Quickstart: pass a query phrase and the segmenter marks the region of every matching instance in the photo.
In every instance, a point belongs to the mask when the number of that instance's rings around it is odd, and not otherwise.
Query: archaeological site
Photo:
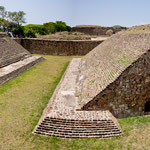
[[[74,58],[71,62],[55,91],[50,101],[33,133],[44,135],[61,137],[66,138],[91,137],[98,137],[103,138],[121,135],[121,130],[115,118],[133,117],[134,116],[149,114],[150,112],[150,50],[150,33],[143,31],[138,32],[127,30],[118,33],[112,36],[99,45],[82,58]]]
[[[66,138],[81,138],[92,137],[105,138],[122,135],[122,131],[116,118],[123,118],[150,114],[150,37],[150,33],[142,30],[136,32],[134,28],[119,32],[104,40],[98,41],[85,41],[87,40],[79,41],[57,41],[37,39],[38,40],[30,39],[11,39],[4,33],[0,33],[0,85],[17,76],[34,65],[44,60],[44,58],[37,56],[32,56],[30,52],[42,54],[61,55],[86,55],[81,58],[73,58],[63,76],[48,104],[44,111],[42,117],[32,133],[36,134]],[[57,52],[53,50],[56,45],[59,45]],[[71,47],[78,47],[78,51],[74,49],[71,50]],[[43,47],[46,51],[42,51]],[[68,44],[70,47],[66,48]]]
[[[56,0],[52,1],[28,0],[24,1],[18,0],[1,0],[0,3],[0,150],[150,150],[150,1],[146,0],[126,0],[122,1],[118,0],[109,1],[103,0]]]

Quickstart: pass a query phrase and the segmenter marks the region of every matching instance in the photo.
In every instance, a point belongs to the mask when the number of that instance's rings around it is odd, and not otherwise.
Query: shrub
[[[19,37],[20,38],[24,37],[24,27],[21,25],[14,24],[11,29],[11,31],[14,37]]]
[[[25,37],[34,38],[36,38],[36,33],[31,29],[27,29],[29,30],[25,30]]]
[[[46,26],[40,25],[31,24],[24,26],[25,30],[28,30],[26,31],[31,30],[37,34],[44,35],[48,34],[48,32],[46,28],[44,27]]]
[[[44,26],[47,30],[49,34],[51,33],[55,33],[56,31],[56,27],[55,23],[51,22],[47,23],[42,24],[44,25]]]
[[[113,30],[111,29],[110,29],[106,31],[106,35],[111,36],[113,34]]]

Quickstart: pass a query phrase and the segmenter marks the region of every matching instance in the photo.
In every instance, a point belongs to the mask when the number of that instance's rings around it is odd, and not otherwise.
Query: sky
[[[7,11],[18,11],[20,10],[25,12],[27,16],[25,16],[27,24],[42,24],[46,22],[48,22],[63,21],[67,23],[67,25],[73,26],[80,25],[96,25],[107,26],[120,25],[128,27],[145,24],[150,24],[150,0],[0,0],[0,6],[4,6],[5,7]]]

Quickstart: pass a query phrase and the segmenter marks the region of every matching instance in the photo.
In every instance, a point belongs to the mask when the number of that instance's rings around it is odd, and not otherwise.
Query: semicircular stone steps
[[[105,138],[122,135],[121,134],[121,131],[116,126],[112,120],[74,120],[62,119],[52,118],[46,117],[36,129],[34,132],[34,133],[42,135],[50,136],[54,136],[64,138],[85,138],[90,137]]]
[[[98,138],[105,138],[122,135],[122,133],[118,123],[116,119],[110,112],[106,110],[94,111],[77,111],[78,105],[78,100],[76,96],[75,95],[76,81],[78,72],[78,68],[80,60],[76,58],[72,60],[63,77],[56,89],[50,101],[44,111],[42,116],[34,130],[33,133],[36,134],[47,136],[54,136],[64,138],[89,138],[93,137]]]

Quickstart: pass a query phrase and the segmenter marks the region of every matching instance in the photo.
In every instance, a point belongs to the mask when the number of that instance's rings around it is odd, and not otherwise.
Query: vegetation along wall
[[[29,39],[21,38],[23,39],[14,38],[14,40],[20,44],[26,49],[32,53],[37,54],[54,55],[66,56],[77,55],[85,55],[98,45],[103,42],[103,40],[101,41],[82,40],[62,41],[51,40],[37,39]]]

